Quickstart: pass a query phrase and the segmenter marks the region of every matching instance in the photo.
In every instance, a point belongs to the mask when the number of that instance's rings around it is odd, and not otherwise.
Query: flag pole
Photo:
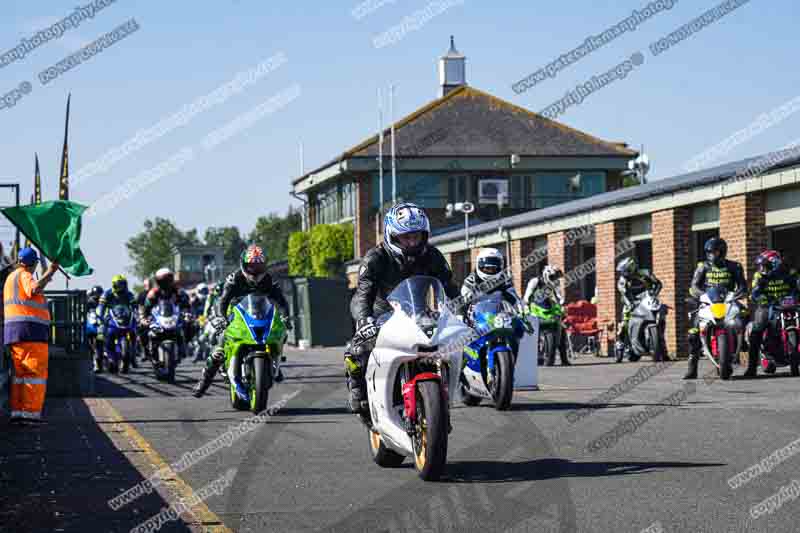
[[[396,194],[396,172],[395,149],[395,134],[394,111],[394,97],[395,85],[390,85],[390,103],[391,127],[391,161],[392,183],[392,201],[395,205],[397,201]]]
[[[384,190],[383,167],[383,145],[384,141],[383,128],[383,108],[381,88],[379,86],[377,90],[378,104],[378,154],[379,176],[379,190],[380,198],[378,204],[379,219],[382,217],[384,204]]]

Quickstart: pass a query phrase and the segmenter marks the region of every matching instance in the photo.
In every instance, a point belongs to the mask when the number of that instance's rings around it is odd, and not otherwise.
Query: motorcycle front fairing
[[[441,360],[447,364],[448,383],[441,383],[448,388],[448,399],[452,402],[452,396],[457,393],[462,357],[463,346],[470,340],[472,331],[451,312],[440,282],[434,278],[418,276],[405,280],[387,298],[394,309],[388,319],[384,316],[377,322],[382,323],[368,363],[366,376],[373,427],[381,433],[387,445],[404,454],[413,447],[403,423],[403,401],[397,401],[396,391],[397,375],[403,365],[418,359]],[[425,292],[426,286],[434,288],[434,303],[430,305],[414,293]]]

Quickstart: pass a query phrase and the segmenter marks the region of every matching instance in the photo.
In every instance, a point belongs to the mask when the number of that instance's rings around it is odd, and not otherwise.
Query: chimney
[[[439,61],[439,70],[440,92],[439,97],[443,97],[456,88],[466,85],[466,81],[465,64],[466,58],[456,50],[453,35],[450,38],[450,49],[447,54],[441,57]]]

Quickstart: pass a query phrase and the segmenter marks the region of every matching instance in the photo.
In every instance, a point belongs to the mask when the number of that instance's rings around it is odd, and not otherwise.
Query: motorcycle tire
[[[545,362],[546,366],[551,367],[555,365],[556,348],[554,332],[547,330],[540,333],[541,345],[540,347],[545,357]]]
[[[786,332],[787,338],[787,346],[789,350],[790,371],[792,376],[796,377],[800,376],[800,353],[798,353],[798,332],[795,330],[791,330]]]
[[[717,337],[717,349],[719,356],[719,375],[722,380],[728,380],[731,378],[732,370],[733,346],[730,346],[728,334],[727,332],[723,332],[723,334]]]
[[[232,407],[237,410],[246,410],[250,407],[247,402],[239,398],[239,397],[236,393],[235,385],[233,381],[229,379],[229,386],[231,402]],[[240,365],[239,356],[233,356],[230,361],[228,365]]]
[[[426,481],[439,481],[447,459],[448,437],[447,406],[445,405],[441,389],[441,384],[437,381],[422,381],[417,384],[416,398],[417,418],[416,424],[419,437],[413,439],[415,462],[415,466],[420,478]]]
[[[121,372],[124,374],[128,374],[130,367],[130,351],[127,339],[123,337],[119,342],[120,358],[122,362],[122,367]]]
[[[370,450],[373,460],[379,466],[388,468],[399,467],[405,461],[405,456],[399,454],[385,446],[381,438],[380,434],[372,429],[368,429],[367,432],[369,438]]]
[[[498,410],[508,410],[511,406],[513,394],[513,380],[514,382],[513,370],[512,353],[507,351],[498,351],[495,356],[495,365],[494,390],[493,392],[495,408]]]
[[[252,360],[254,380],[253,388],[250,393],[250,410],[255,414],[259,414],[267,408],[269,393],[273,383],[272,370],[272,364],[268,355],[262,352],[261,356],[254,357]]]

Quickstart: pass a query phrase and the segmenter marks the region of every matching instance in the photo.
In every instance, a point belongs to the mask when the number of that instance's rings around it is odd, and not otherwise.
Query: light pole
[[[448,203],[446,207],[446,217],[451,218],[456,211],[464,213],[465,217],[465,243],[467,248],[470,249],[469,228],[469,215],[475,211],[475,206],[470,202],[460,202],[456,203]]]

